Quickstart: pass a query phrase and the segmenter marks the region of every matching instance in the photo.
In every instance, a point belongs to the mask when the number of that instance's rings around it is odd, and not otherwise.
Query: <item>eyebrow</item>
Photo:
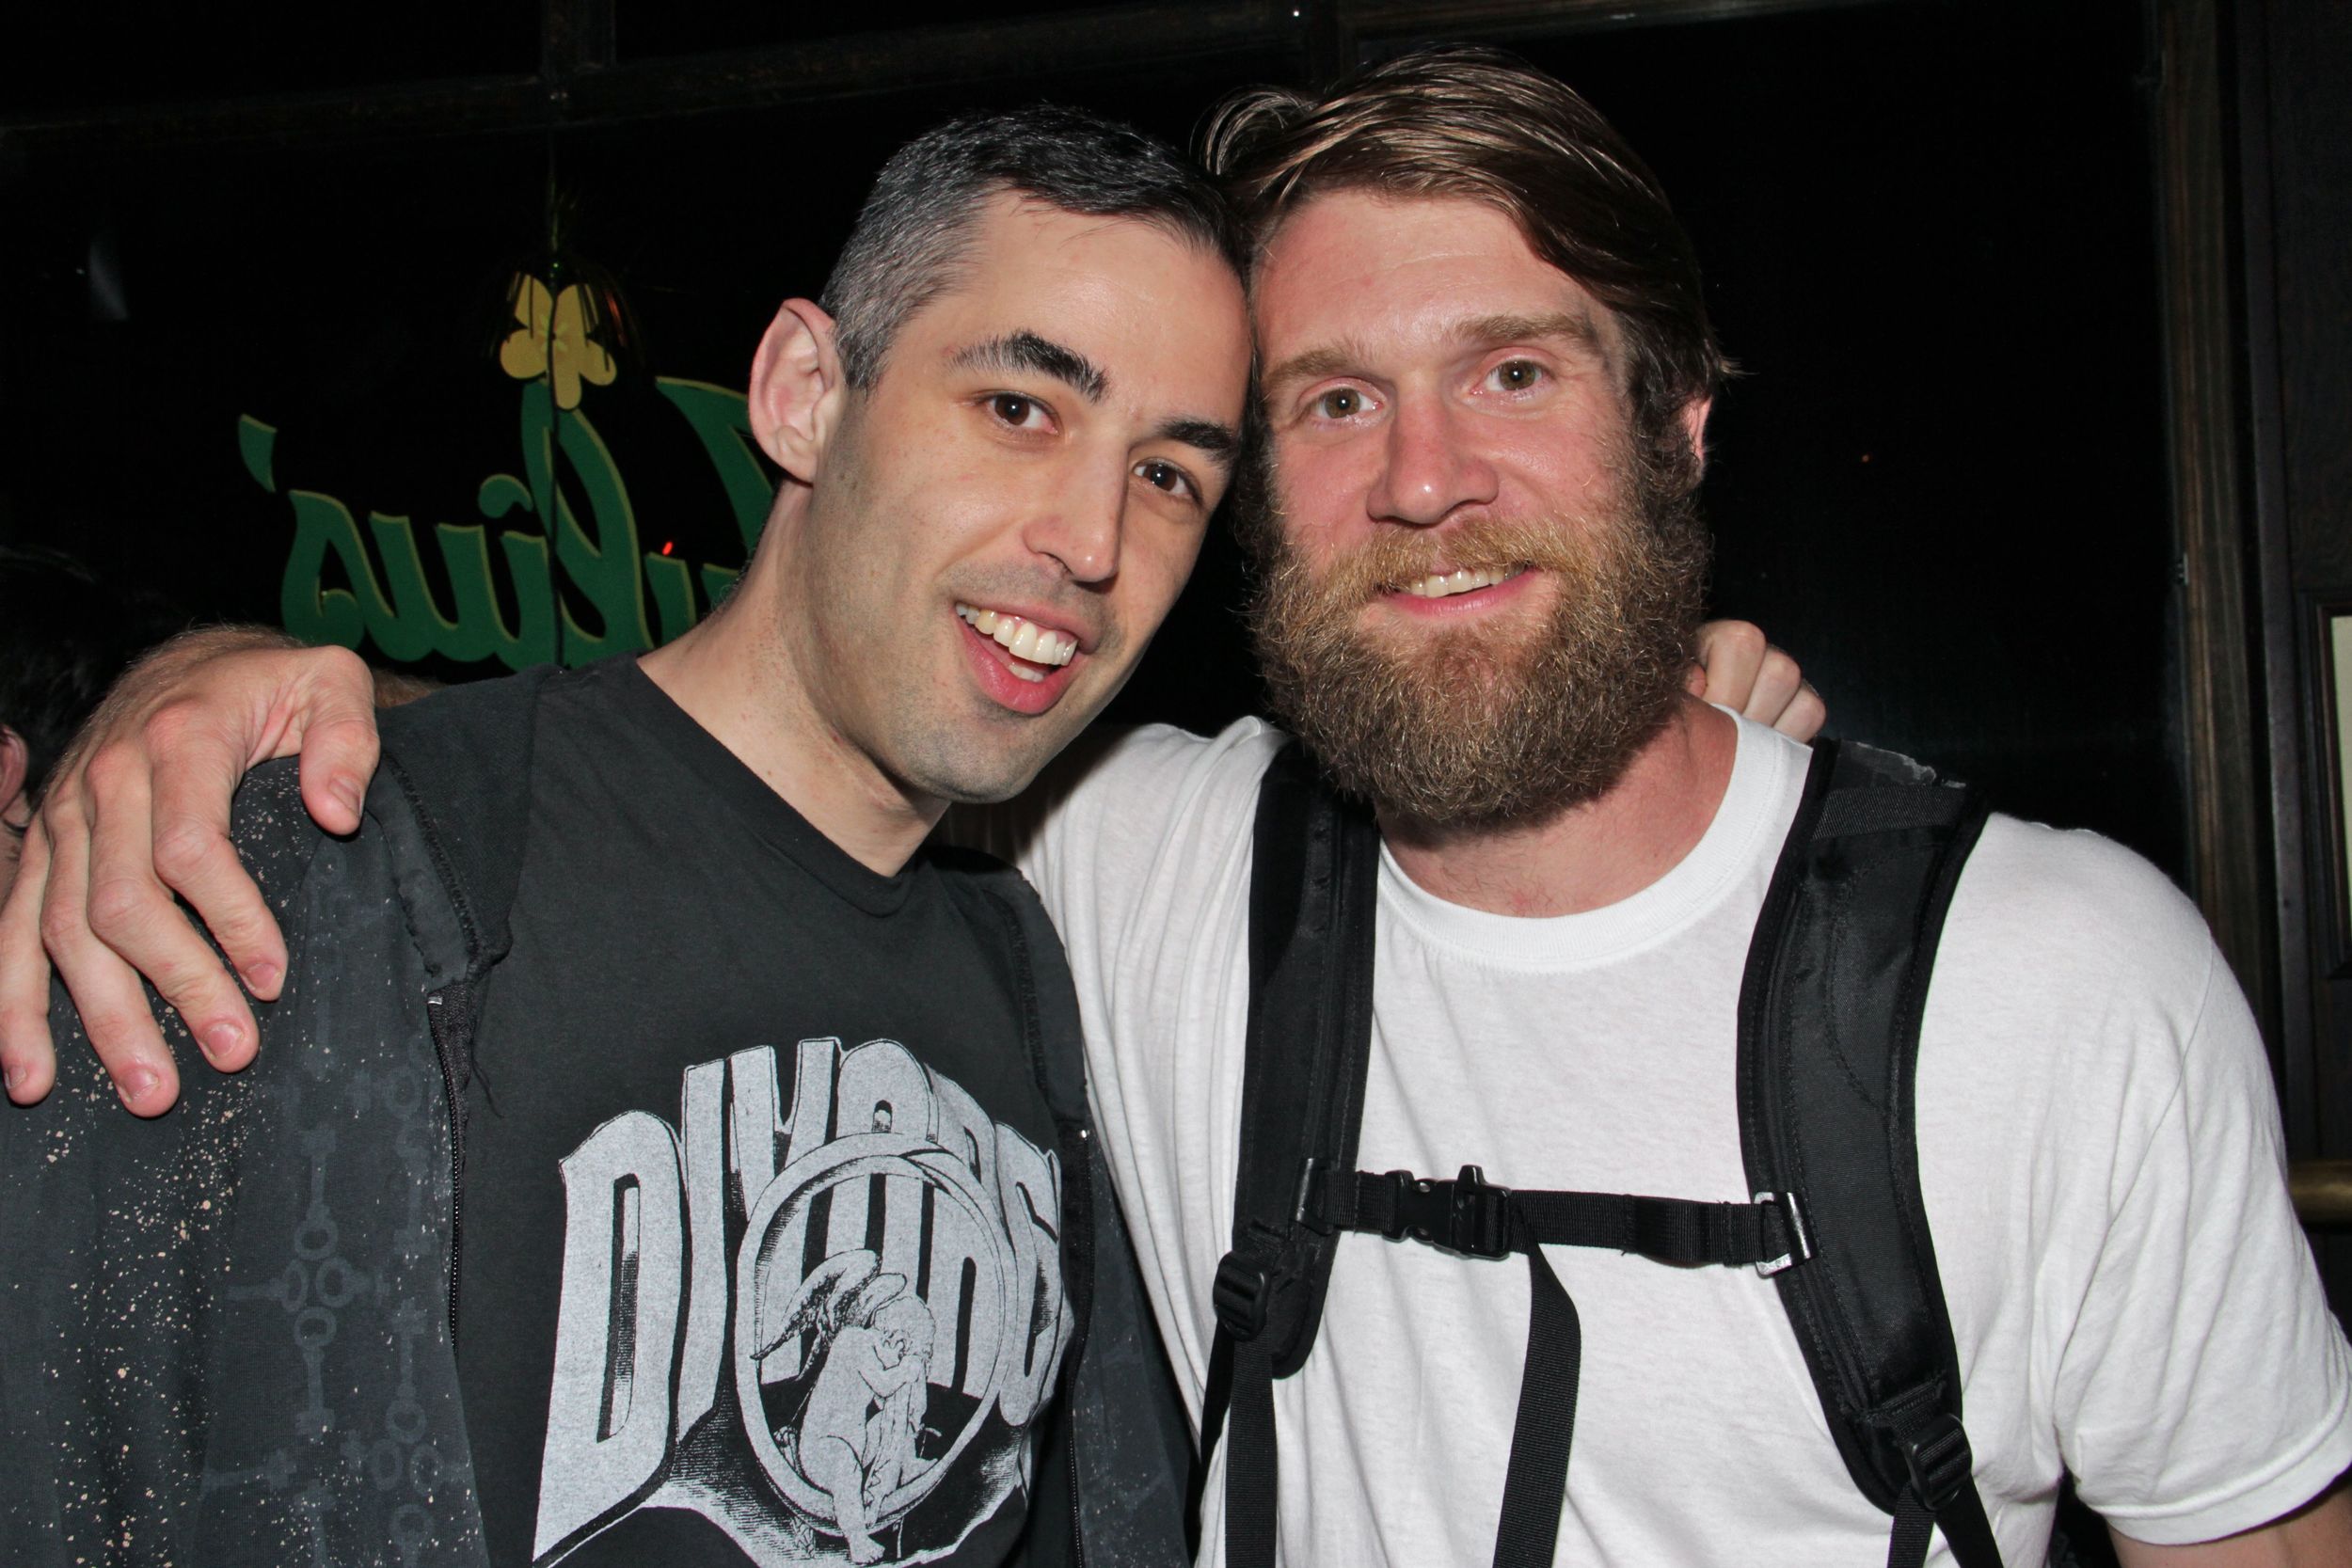
[[[950,363],[956,367],[1032,372],[1048,376],[1075,389],[1089,403],[1101,403],[1110,388],[1107,374],[1080,353],[1025,328],[964,347],[951,356]]]
[[[1208,419],[1179,417],[1163,422],[1153,433],[1154,438],[1170,440],[1189,446],[1207,454],[1222,467],[1230,468],[1240,445],[1239,435],[1233,427]]]
[[[1451,325],[1446,335],[1460,342],[1486,346],[1547,339],[1563,340],[1605,357],[1607,349],[1591,315],[1580,309],[1537,315],[1498,314],[1469,318]],[[1304,351],[1279,365],[1262,378],[1269,391],[1295,382],[1347,373],[1359,369],[1372,356],[1351,341],[1343,341]]]
[[[1603,352],[1603,341],[1589,312],[1574,310],[1533,316],[1502,314],[1474,318],[1455,325],[1451,334],[1459,341],[1488,345],[1545,339],[1564,339],[1595,353]]]
[[[1090,403],[1099,403],[1106,396],[1110,384],[1108,374],[1080,353],[1026,328],[964,347],[952,356],[950,363],[959,367],[1030,372],[1046,375],[1072,387]],[[1207,453],[1223,467],[1230,468],[1241,443],[1235,427],[1206,418],[1178,416],[1163,421],[1152,433],[1153,438],[1176,441]]]

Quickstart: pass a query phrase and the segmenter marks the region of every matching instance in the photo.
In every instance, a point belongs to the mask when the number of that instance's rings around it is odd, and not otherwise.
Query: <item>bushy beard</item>
[[[1618,781],[1638,751],[1668,722],[1683,694],[1703,598],[1709,546],[1686,484],[1673,469],[1620,452],[1614,502],[1598,515],[1509,520],[1475,517],[1438,532],[1402,528],[1382,531],[1364,548],[1314,569],[1299,556],[1279,514],[1249,520],[1261,571],[1249,610],[1253,636],[1278,717],[1315,752],[1335,784],[1369,799],[1383,814],[1442,829],[1531,822],[1598,797]],[[1523,616],[1497,615],[1474,625],[1367,626],[1363,610],[1385,590],[1429,575],[1440,562],[1452,570],[1538,569],[1554,578],[1549,622],[1531,632]]]

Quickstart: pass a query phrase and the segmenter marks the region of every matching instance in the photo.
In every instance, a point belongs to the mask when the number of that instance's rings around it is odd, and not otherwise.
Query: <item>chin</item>
[[[1050,747],[1025,746],[996,749],[977,746],[960,750],[952,755],[935,755],[902,774],[918,791],[954,804],[982,805],[1007,800],[1025,790],[1068,737],[1061,736]]]

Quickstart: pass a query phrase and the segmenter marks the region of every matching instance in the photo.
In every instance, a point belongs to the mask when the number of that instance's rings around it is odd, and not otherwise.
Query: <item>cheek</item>
[[[1588,511],[1608,501],[1614,494],[1613,475],[1599,453],[1588,448],[1553,446],[1521,452],[1506,471],[1516,471],[1521,491],[1514,510],[1533,509],[1549,513]]]
[[[1272,497],[1279,513],[1279,525],[1295,554],[1312,564],[1348,547],[1372,528],[1367,497],[1377,477],[1378,442],[1360,438],[1343,442],[1291,443],[1278,446],[1271,476]]]
[[[1279,509],[1295,522],[1322,523],[1363,510],[1363,497],[1375,475],[1379,443],[1359,436],[1347,439],[1276,440],[1271,472],[1273,497]]]
[[[1590,506],[1612,496],[1616,480],[1614,453],[1623,444],[1622,424],[1607,407],[1579,406],[1564,411],[1558,419],[1538,422],[1509,432],[1496,451],[1506,473],[1516,473],[1530,491],[1529,499],[1543,505]]]
[[[1179,524],[1154,520],[1139,528],[1131,525],[1123,544],[1119,581],[1125,592],[1124,613],[1130,637],[1137,642],[1157,629],[1191,575],[1205,537],[1205,525],[1195,523]]]

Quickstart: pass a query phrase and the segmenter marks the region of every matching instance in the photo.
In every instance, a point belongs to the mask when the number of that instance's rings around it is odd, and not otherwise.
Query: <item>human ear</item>
[[[834,320],[815,303],[801,297],[786,300],[760,341],[755,356],[747,400],[752,432],[760,448],[787,473],[804,483],[813,481],[847,392],[837,351]]]
[[[1685,404],[1680,412],[1680,418],[1692,454],[1693,475],[1703,473],[1706,454],[1705,429],[1711,407],[1711,397],[1696,397]]]
[[[11,728],[0,725],[0,821],[15,823],[22,817],[28,818],[25,783],[29,769],[29,751],[23,737]]]

